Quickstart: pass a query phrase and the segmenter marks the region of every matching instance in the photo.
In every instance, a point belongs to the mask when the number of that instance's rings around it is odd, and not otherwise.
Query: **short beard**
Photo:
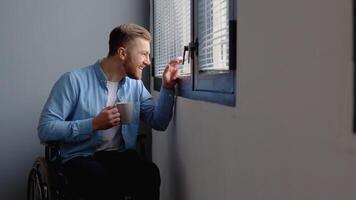
[[[138,80],[140,78],[136,77],[135,71],[133,72],[127,70],[131,70],[130,65],[129,59],[130,60],[129,58],[128,60],[126,60],[123,64],[126,74],[126,76],[130,77],[129,78]]]

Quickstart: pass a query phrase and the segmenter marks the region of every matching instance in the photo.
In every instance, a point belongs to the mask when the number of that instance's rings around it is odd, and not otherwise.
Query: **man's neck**
[[[101,61],[100,65],[108,80],[108,81],[117,82],[121,81],[126,75],[123,68],[122,63],[118,61],[115,57],[106,57]]]

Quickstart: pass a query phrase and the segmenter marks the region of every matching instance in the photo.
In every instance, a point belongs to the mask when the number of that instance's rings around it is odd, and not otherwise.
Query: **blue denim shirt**
[[[102,131],[93,131],[92,123],[93,119],[106,105],[108,94],[108,90],[106,86],[107,78],[100,66],[99,60],[95,64],[66,73],[62,75],[53,87],[41,114],[38,126],[38,134],[42,143],[53,141],[59,141],[63,160],[65,161],[77,156],[86,156],[93,155],[96,149],[102,142]],[[125,149],[130,149],[135,148],[137,135],[140,119],[156,130],[165,130],[171,120],[174,101],[174,91],[162,88],[156,105],[150,94],[144,86],[141,80],[137,80],[126,77],[120,83],[117,92],[117,98],[121,101],[133,102],[134,106],[133,119],[132,123],[126,125],[122,125],[122,134],[125,144]]]

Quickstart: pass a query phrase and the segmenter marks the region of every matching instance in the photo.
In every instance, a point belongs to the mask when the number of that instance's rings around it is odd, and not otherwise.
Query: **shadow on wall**
[[[179,153],[178,148],[177,134],[176,131],[168,131],[170,132],[170,136],[168,138],[168,148],[171,153],[172,156],[169,156],[169,162],[168,160],[169,165],[168,170],[169,168],[169,173],[168,175],[171,181],[170,183],[172,184],[170,188],[174,188],[174,191],[169,191],[170,198],[172,198],[172,200],[180,200],[185,199],[184,191],[187,191],[183,188],[184,182],[185,181],[181,179],[185,177],[184,174],[184,170],[182,165],[181,156]],[[174,112],[171,123],[170,128],[171,129],[176,130],[176,107],[177,105],[175,102],[174,107]],[[175,101],[176,102],[177,102],[177,96]]]

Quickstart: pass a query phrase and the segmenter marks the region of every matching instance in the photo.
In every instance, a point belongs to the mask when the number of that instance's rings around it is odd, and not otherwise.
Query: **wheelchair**
[[[45,143],[45,154],[43,158],[43,156],[37,157],[29,173],[27,187],[27,200],[85,200],[85,199],[75,194],[75,191],[71,191],[68,186],[69,182],[61,170],[61,153],[59,149],[59,144],[56,142]],[[137,150],[141,157],[147,159],[146,150],[146,146],[145,142],[146,136],[145,134],[139,134],[137,138]],[[123,200],[134,200],[128,193]]]

